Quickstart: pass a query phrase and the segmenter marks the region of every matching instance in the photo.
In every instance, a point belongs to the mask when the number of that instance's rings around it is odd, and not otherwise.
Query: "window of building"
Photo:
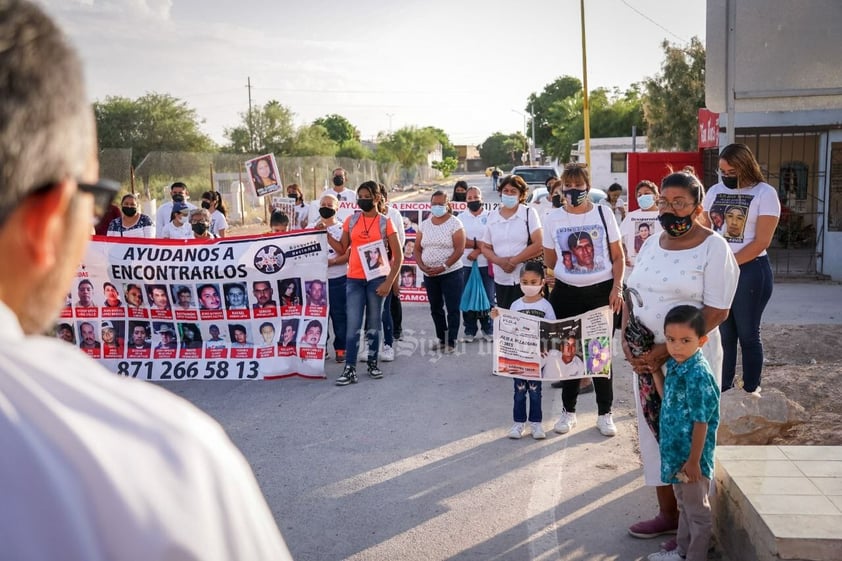
[[[626,159],[627,155],[625,152],[621,152],[617,153],[613,152],[611,154],[611,173],[627,173],[627,168]]]

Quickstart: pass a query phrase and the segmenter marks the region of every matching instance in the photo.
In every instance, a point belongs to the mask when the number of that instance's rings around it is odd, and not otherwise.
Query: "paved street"
[[[613,438],[602,437],[595,427],[596,409],[593,393],[580,397],[578,428],[566,436],[549,431],[561,410],[560,391],[545,385],[543,403],[546,441],[505,439],[511,421],[512,381],[491,376],[490,343],[460,344],[458,355],[445,357],[433,351],[432,321],[426,304],[404,305],[404,339],[396,344],[397,361],[383,364],[384,379],[371,380],[362,371],[359,384],[346,387],[333,386],[341,366],[329,361],[327,381],[294,379],[266,382],[182,382],[166,386],[217,418],[251,463],[296,561],[493,560],[639,560],[658,549],[658,540],[637,540],[626,535],[627,525],[655,513],[654,492],[642,488],[628,366],[621,360],[616,361],[614,417],[620,434]],[[815,293],[823,300],[808,313],[820,323],[842,322],[842,285],[777,285],[767,316],[783,321],[808,308]],[[484,176],[478,182],[488,195],[490,185]]]

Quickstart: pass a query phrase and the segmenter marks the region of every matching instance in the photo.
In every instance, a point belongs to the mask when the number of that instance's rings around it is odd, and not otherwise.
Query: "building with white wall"
[[[628,172],[627,153],[632,152],[647,152],[647,139],[644,135],[639,137],[590,138],[590,169],[592,186],[604,190],[613,183],[619,183],[623,188],[625,197],[628,193]],[[571,161],[582,162],[586,161],[584,140],[579,140],[571,154]]]

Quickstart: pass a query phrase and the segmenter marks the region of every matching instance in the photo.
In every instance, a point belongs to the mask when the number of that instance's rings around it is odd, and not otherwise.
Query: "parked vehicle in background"
[[[558,170],[555,166],[517,166],[512,169],[511,174],[520,176],[533,190],[538,187],[546,187],[546,181],[550,178],[559,178],[560,174]]]

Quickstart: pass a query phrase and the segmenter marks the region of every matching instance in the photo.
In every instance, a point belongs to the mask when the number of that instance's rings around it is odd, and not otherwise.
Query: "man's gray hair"
[[[42,10],[27,0],[0,0],[0,224],[13,213],[25,196],[39,187],[65,179],[78,179],[88,164],[95,139],[92,109],[86,98],[81,61],[61,31]]]

